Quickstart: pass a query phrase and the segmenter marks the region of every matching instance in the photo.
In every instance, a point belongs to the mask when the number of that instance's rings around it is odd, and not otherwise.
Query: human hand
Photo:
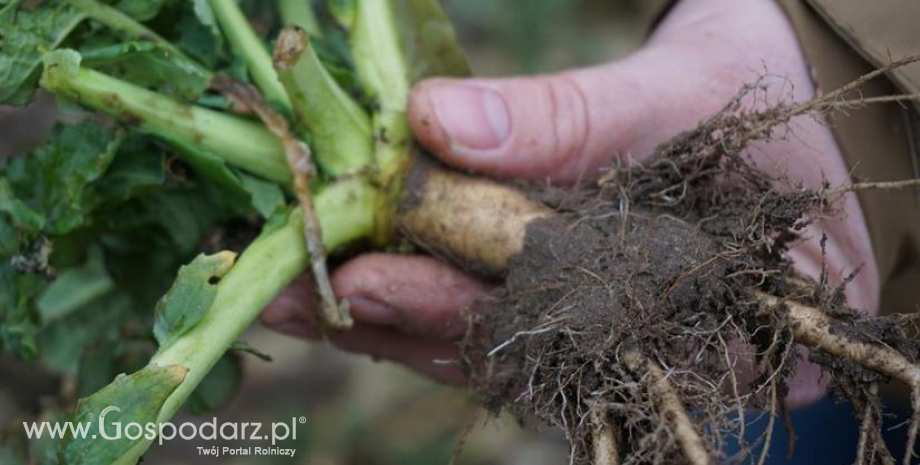
[[[815,87],[793,30],[775,0],[681,0],[642,49],[622,61],[546,76],[500,79],[434,79],[417,84],[411,96],[408,114],[418,140],[449,165],[499,178],[514,178],[570,184],[583,177],[592,177],[618,157],[624,162],[640,162],[652,152],[655,146],[718,112],[747,84],[769,73],[769,96],[754,105],[761,107],[784,100],[805,101],[815,97]],[[360,256],[336,270],[332,282],[339,297],[349,299],[357,327],[330,340],[341,348],[397,361],[443,381],[461,382],[464,376],[456,364],[437,363],[458,358],[455,342],[466,330],[461,311],[492,286],[431,257],[376,254]],[[814,277],[823,265],[819,239],[822,232],[828,236],[826,264],[829,277],[838,280],[862,265],[862,271],[850,285],[847,294],[852,306],[876,312],[879,284],[868,231],[858,202],[852,194],[841,201],[841,217],[823,221],[806,230],[806,238],[790,252],[800,272]],[[789,176],[806,187],[819,188],[824,181],[839,185],[850,181],[847,168],[830,130],[811,117],[799,117],[791,123],[793,132],[784,140],[756,144],[748,150],[751,160],[769,174]],[[284,333],[307,337],[317,336],[307,304],[312,302],[308,278],[291,285],[263,314],[263,322]],[[802,362],[788,400],[793,406],[815,399],[825,390],[816,366]]]

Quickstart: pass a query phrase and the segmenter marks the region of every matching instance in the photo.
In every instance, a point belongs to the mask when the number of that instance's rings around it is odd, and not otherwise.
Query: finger
[[[359,322],[392,327],[405,333],[457,340],[463,334],[465,327],[462,311],[491,290],[492,286],[461,272],[439,260],[421,256],[402,256],[383,254],[369,254],[352,260],[334,273],[332,281],[338,297],[349,302],[352,315]],[[309,305],[315,301],[311,278],[305,276],[295,281],[270,304],[262,314],[262,322],[268,326],[277,329],[289,323],[302,327],[314,327],[315,320]]]
[[[404,333],[450,339],[460,338],[465,330],[463,311],[491,291],[492,286],[478,279],[465,274],[444,262],[430,257],[381,254],[369,254],[357,258],[341,267],[333,276],[333,284],[338,295],[349,300],[352,304],[354,316],[357,320],[392,326]]]
[[[297,278],[267,305],[260,316],[261,323],[270,328],[280,330],[285,324],[293,324],[299,326],[306,325],[313,328],[315,322],[315,317],[309,306],[316,301],[316,295],[313,288],[313,280],[312,275],[306,274]]]

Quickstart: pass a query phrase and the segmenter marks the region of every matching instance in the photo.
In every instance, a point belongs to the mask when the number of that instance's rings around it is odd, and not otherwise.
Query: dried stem
[[[640,353],[632,351],[621,354],[621,359],[628,369],[649,379],[644,383],[649,392],[654,398],[665,422],[672,428],[676,439],[689,463],[693,465],[708,465],[712,462],[702,437],[697,431],[677,393],[665,374],[658,364]]]
[[[213,82],[213,86],[223,93],[235,103],[248,108],[255,112],[269,129],[281,140],[289,167],[293,175],[295,193],[303,213],[304,235],[315,283],[321,302],[318,316],[323,329],[346,330],[352,328],[353,322],[346,305],[339,305],[332,288],[326,263],[326,252],[322,240],[322,232],[310,188],[310,179],[316,175],[316,169],[313,163],[309,147],[303,142],[292,135],[287,121],[270,107],[255,88],[248,84],[233,80],[225,76],[217,76]]]

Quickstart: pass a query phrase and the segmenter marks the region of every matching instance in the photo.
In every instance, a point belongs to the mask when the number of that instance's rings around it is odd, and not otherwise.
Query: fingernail
[[[351,296],[346,299],[353,315],[359,320],[366,323],[381,325],[394,325],[398,323],[399,316],[395,310],[388,306],[366,297],[360,296]]]
[[[436,84],[429,92],[435,115],[439,124],[446,133],[451,143],[462,148],[474,150],[489,150],[499,148],[509,138],[511,130],[511,120],[508,108],[502,96],[493,90],[464,84]]]

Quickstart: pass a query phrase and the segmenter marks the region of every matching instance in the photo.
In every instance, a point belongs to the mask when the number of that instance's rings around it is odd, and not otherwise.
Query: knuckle
[[[567,74],[559,74],[554,76],[535,78],[534,83],[533,96],[543,102],[541,114],[536,116],[539,123],[533,126],[535,133],[528,138],[540,141],[536,144],[525,144],[539,147],[541,157],[552,171],[566,171],[583,165],[586,150],[592,129],[589,111],[589,98],[580,84]]]

